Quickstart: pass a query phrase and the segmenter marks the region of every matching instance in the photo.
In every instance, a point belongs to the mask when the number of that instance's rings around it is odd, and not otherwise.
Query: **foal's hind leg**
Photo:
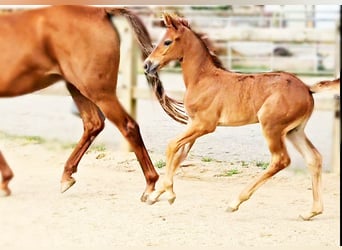
[[[65,165],[64,170],[61,181],[61,192],[64,192],[70,188],[75,182],[75,180],[72,176],[73,173],[77,172],[77,167],[81,159],[86,151],[99,133],[103,130],[104,126],[104,122],[105,118],[97,106],[84,96],[71,84],[67,84],[67,87],[75,102],[79,110],[83,123],[84,127],[84,131],[82,137],[78,143],[67,161]]]
[[[321,181],[322,163],[322,159],[320,154],[310,141],[309,141],[304,132],[304,125],[295,129],[288,133],[287,138],[292,142],[295,147],[301,154],[305,160],[308,167],[311,173],[312,179],[313,204],[311,211],[306,213],[299,216],[304,220],[308,220],[317,215],[322,213],[323,211],[322,192]]]
[[[101,99],[97,99],[97,103],[107,118],[116,125],[119,130],[122,134],[127,140],[132,148],[139,162],[146,180],[146,187],[144,192],[141,197],[141,201],[145,202],[148,196],[155,188],[155,184],[158,180],[159,176],[154,167],[152,163],[143,141],[138,124],[123,108],[116,97],[112,93],[102,94]]]
[[[270,165],[267,169],[261,176],[251,183],[242,191],[238,197],[229,204],[227,211],[232,212],[238,210],[239,206],[245,201],[248,200],[255,191],[271,177],[281,170],[287,167],[290,163],[290,159],[286,149],[284,136],[282,136],[282,130],[278,129],[274,130],[273,129],[269,131],[264,128],[264,134],[269,146],[270,151],[272,156]]]
[[[6,161],[0,150],[0,171],[2,176],[2,180],[0,188],[0,196],[8,196],[12,193],[11,192],[8,186],[9,182],[13,177],[13,173]]]

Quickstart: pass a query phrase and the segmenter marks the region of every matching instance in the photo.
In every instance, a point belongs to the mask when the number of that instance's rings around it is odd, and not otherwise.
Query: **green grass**
[[[202,157],[201,160],[203,162],[210,162],[214,161],[214,159],[210,157]]]
[[[43,138],[39,136],[35,136],[17,135],[9,134],[2,132],[0,132],[0,138],[8,139],[11,140],[20,141],[21,145],[34,144],[42,144],[46,143],[46,140]]]
[[[166,162],[162,160],[159,160],[154,163],[155,167],[159,168],[160,169],[166,166]]]
[[[257,167],[259,167],[264,170],[268,167],[269,163],[267,162],[257,161],[256,164]]]
[[[237,169],[231,169],[226,171],[225,171],[221,174],[220,174],[216,176],[225,177],[229,177],[234,175],[239,174],[242,172]]]
[[[94,152],[102,152],[106,151],[106,148],[104,144],[101,144],[97,145],[92,145],[89,151]]]

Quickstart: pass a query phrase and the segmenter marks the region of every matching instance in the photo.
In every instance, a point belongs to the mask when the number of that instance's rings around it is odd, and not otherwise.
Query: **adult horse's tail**
[[[188,117],[185,111],[183,103],[171,98],[166,95],[164,88],[158,74],[151,76],[145,74],[147,80],[150,86],[152,87],[155,94],[162,107],[167,114],[175,120],[186,125]],[[105,8],[105,10],[110,16],[114,16],[119,15],[124,17],[128,20],[132,27],[136,38],[142,51],[142,55],[144,60],[151,53],[153,48],[151,39],[147,30],[145,26],[139,17],[127,9],[123,8]]]

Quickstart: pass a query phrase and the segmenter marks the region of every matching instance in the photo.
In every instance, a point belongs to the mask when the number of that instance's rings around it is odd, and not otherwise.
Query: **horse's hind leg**
[[[309,141],[304,132],[304,125],[303,125],[294,129],[287,134],[287,138],[292,142],[294,146],[301,154],[305,160],[308,167],[311,173],[312,179],[313,204],[311,211],[305,214],[299,216],[304,220],[308,220],[317,215],[322,213],[323,211],[322,192],[321,181],[322,163],[322,159],[320,154],[310,141]]]
[[[77,172],[77,167],[81,159],[86,151],[99,133],[103,130],[104,126],[104,121],[105,119],[102,113],[96,105],[84,96],[72,85],[68,82],[67,87],[75,103],[79,110],[83,123],[84,127],[84,131],[82,136],[80,140],[71,154],[65,165],[64,170],[61,181],[61,192],[64,192],[70,188],[75,182],[75,180],[72,176],[73,173]]]
[[[8,186],[9,182],[13,177],[13,173],[6,161],[0,150],[0,171],[2,176],[2,180],[0,188],[0,196],[8,196],[12,193],[11,192]]]
[[[116,96],[113,96],[111,92],[106,95],[101,95],[101,99],[97,99],[96,103],[101,109],[107,118],[116,125],[119,130],[126,139],[130,144],[139,162],[146,180],[146,187],[144,192],[141,197],[141,201],[145,202],[148,196],[155,188],[155,184],[158,180],[159,176],[155,169],[153,165],[146,149],[137,123],[123,108],[119,102]]]
[[[242,191],[238,197],[229,204],[227,211],[232,212],[238,210],[239,206],[245,201],[248,200],[255,191],[271,177],[281,170],[287,167],[290,163],[290,159],[285,145],[284,138],[286,136],[282,136],[282,129],[266,129],[263,127],[264,134],[267,141],[272,156],[270,164],[266,170],[261,176],[251,183]]]

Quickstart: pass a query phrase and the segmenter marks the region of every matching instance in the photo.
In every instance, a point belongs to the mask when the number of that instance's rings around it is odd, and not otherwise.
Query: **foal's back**
[[[269,116],[280,121],[284,119],[288,121],[301,119],[305,120],[311,115],[313,108],[313,98],[309,88],[302,81],[292,74],[284,72],[261,73],[255,74],[245,74],[229,72],[220,70],[221,74],[216,74],[213,79],[220,75],[220,80],[213,82],[212,93],[215,98],[220,111],[219,125],[230,126],[235,126],[259,122],[261,114]]]

